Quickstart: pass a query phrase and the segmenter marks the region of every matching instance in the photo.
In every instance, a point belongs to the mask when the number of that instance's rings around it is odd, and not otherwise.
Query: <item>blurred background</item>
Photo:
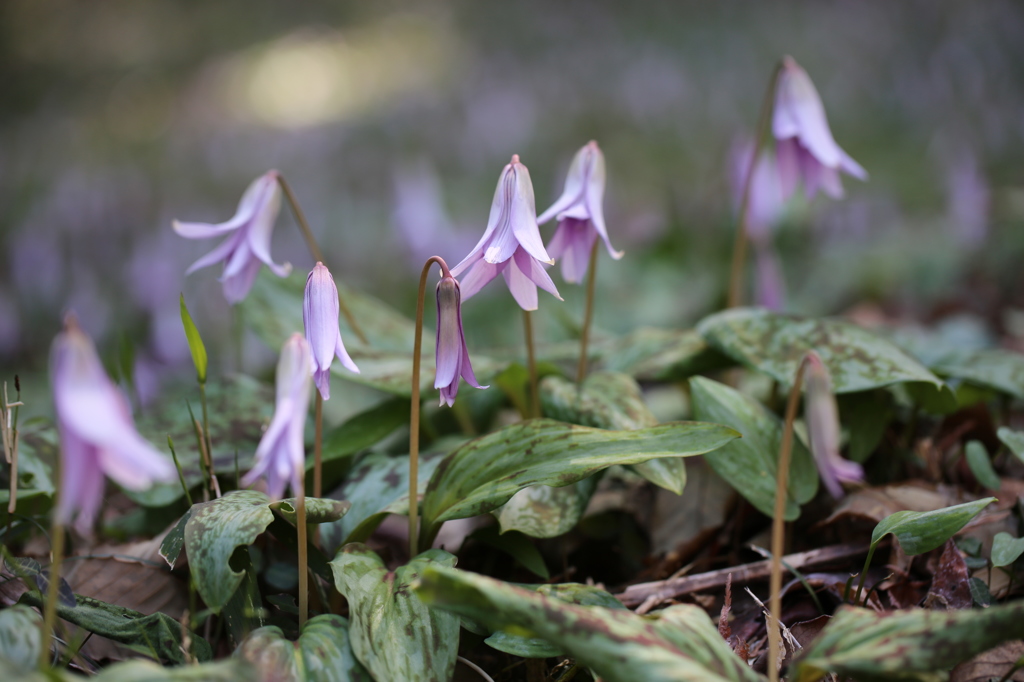
[[[338,278],[412,315],[420,263],[435,252],[455,265],[484,230],[498,174],[515,152],[532,172],[539,213],[558,197],[572,154],[590,139],[599,141],[607,160],[606,217],[613,244],[628,255],[615,263],[603,253],[598,270],[597,333],[621,333],[640,325],[684,327],[723,305],[734,224],[735,150],[752,135],[773,64],[785,53],[800,61],[819,88],[837,142],[871,174],[866,184],[844,176],[845,199],[795,200],[779,219],[771,244],[784,277],[783,309],[805,314],[870,314],[932,322],[969,312],[994,329],[1022,323],[1024,278],[1024,5],[1006,1],[697,3],[663,2],[337,2],[4,0],[0,7],[0,370],[7,381],[15,372],[44,379],[48,349],[64,311],[74,309],[107,358],[129,349],[140,396],[153,395],[168,376],[190,365],[177,307],[183,291],[217,365],[228,370],[232,314],[220,291],[218,265],[184,277],[187,266],[217,243],[184,240],[172,233],[171,219],[220,222],[230,217],[248,182],[273,167],[289,178]],[[520,317],[500,278],[463,307],[470,347],[520,346]],[[567,302],[542,294],[540,334],[549,340],[573,337],[582,313],[582,293],[552,273]],[[273,256],[304,272],[313,265],[287,208],[277,222]],[[246,370],[259,371],[273,364],[274,352],[246,340]]]

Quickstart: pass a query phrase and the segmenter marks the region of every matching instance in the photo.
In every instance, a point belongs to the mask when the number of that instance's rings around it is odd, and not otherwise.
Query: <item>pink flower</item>
[[[784,198],[789,197],[795,188],[798,178],[802,179],[807,197],[812,198],[820,186],[831,197],[839,199],[843,196],[843,188],[839,176],[841,170],[862,180],[867,180],[867,172],[840,148],[832,136],[821,99],[807,73],[788,55],[783,61],[776,89],[772,124],[773,134],[777,141],[776,154]]]
[[[842,458],[839,451],[840,427],[836,403],[832,390],[830,377],[827,369],[817,354],[811,350],[805,357],[807,374],[806,381],[805,418],[812,452],[819,471],[819,475],[831,494],[837,499],[843,496],[842,482],[858,482],[864,480],[864,472],[859,464]]]
[[[337,288],[330,272],[321,262],[317,262],[307,278],[304,296],[303,315],[305,335],[312,352],[314,381],[324,400],[329,399],[330,379],[330,367],[335,356],[341,361],[342,365],[358,375],[359,369],[347,353],[341,337],[338,321],[340,308]]]
[[[602,203],[606,178],[604,157],[597,143],[592,140],[576,153],[568,172],[563,192],[559,199],[537,219],[538,224],[544,224],[557,215],[558,227],[547,249],[551,256],[561,260],[563,278],[570,283],[581,283],[588,267],[590,252],[596,239],[600,235],[611,257],[618,260],[624,254],[612,248],[605,226]]]
[[[457,395],[460,377],[473,387],[483,389],[488,387],[479,385],[473,371],[465,340],[461,317],[461,297],[459,284],[450,274],[442,277],[437,286],[436,293],[437,305],[436,370],[434,387],[440,389],[440,405],[452,406]]]
[[[313,359],[309,344],[300,333],[295,333],[284,343],[276,371],[276,390],[275,411],[269,426],[257,446],[254,467],[242,478],[242,484],[248,486],[261,477],[267,478],[267,493],[274,500],[281,499],[287,485],[296,493],[302,488],[301,478],[304,474],[304,430],[308,407]]]
[[[511,162],[504,167],[496,189],[486,230],[482,238],[466,258],[450,271],[455,276],[469,270],[461,284],[463,298],[467,300],[501,272],[510,290],[517,303],[525,310],[535,310],[538,306],[537,287],[539,286],[561,300],[556,287],[542,265],[555,263],[543,246],[537,225],[533,187],[527,168],[519,162],[519,155],[513,155]]]
[[[219,224],[193,223],[173,221],[173,228],[181,236],[191,239],[204,239],[227,234],[231,235],[212,251],[199,259],[188,268],[186,275],[198,269],[223,261],[224,269],[220,278],[226,300],[233,304],[243,300],[250,290],[260,269],[261,263],[265,263],[278,277],[285,277],[291,272],[290,263],[275,264],[270,255],[270,243],[274,224],[280,208],[281,194],[277,171],[269,171],[252,182],[245,192],[233,217],[227,221]]]
[[[65,319],[65,328],[54,340],[51,351],[51,377],[62,456],[61,466],[60,497],[57,512],[59,523],[67,525],[78,512],[74,527],[84,535],[90,532],[103,498],[105,474],[127,490],[143,490],[158,482],[174,482],[176,475],[172,462],[160,453],[135,430],[127,401],[105,372],[91,340],[79,327],[74,316],[69,314]]]

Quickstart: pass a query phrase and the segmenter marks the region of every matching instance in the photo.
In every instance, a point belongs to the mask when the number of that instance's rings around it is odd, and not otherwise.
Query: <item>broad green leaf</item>
[[[883,389],[844,394],[837,397],[837,405],[841,421],[849,433],[847,456],[852,461],[863,463],[871,456],[881,442],[887,427],[895,415],[893,395],[890,391]]]
[[[19,673],[24,674],[35,670],[39,660],[41,644],[41,635],[42,619],[36,611],[27,606],[18,604],[0,611],[0,660],[4,660],[7,664]]]
[[[370,675],[354,656],[349,639],[349,621],[345,618],[331,613],[309,619],[296,643],[285,638],[280,628],[271,625],[254,631],[243,641],[233,655],[250,663],[260,674],[260,680],[278,682],[372,682]]]
[[[644,402],[639,386],[633,378],[625,374],[613,372],[597,372],[588,376],[581,387],[559,376],[548,376],[541,382],[540,391],[544,415],[565,422],[613,430],[634,430],[658,425],[658,420]],[[646,479],[681,496],[686,480],[686,468],[682,458],[653,460],[630,467]]]
[[[696,328],[709,344],[742,364],[767,374],[788,389],[792,384],[798,365],[809,350],[815,350],[829,370],[835,392],[840,394],[861,391],[906,382],[926,383],[943,392],[949,391],[940,379],[889,341],[865,329],[839,319],[806,319],[755,308],[735,308],[707,317]]]
[[[305,498],[306,524],[320,524],[336,522],[344,516],[351,507],[351,503],[347,501],[329,499]],[[270,508],[294,524],[297,518],[297,498],[289,498],[269,504]]]
[[[991,559],[993,567],[1002,567],[1012,565],[1024,552],[1024,538],[1015,538],[1007,532],[1000,532],[994,536],[992,544],[991,555]]]
[[[84,629],[124,645],[136,651],[173,664],[184,664],[182,652],[182,625],[166,614],[158,612],[148,616],[138,612],[80,595],[76,595],[76,606],[70,607],[59,603],[56,608],[58,617]],[[195,633],[190,633],[193,651],[199,661],[210,661],[211,655],[209,644]],[[19,602],[40,608],[42,602],[34,592],[27,592],[21,595]]]
[[[983,444],[978,441],[972,440],[965,446],[965,458],[970,469],[979,483],[990,490],[998,491],[1001,486],[1000,478],[993,468],[990,458]]]
[[[19,430],[17,503],[16,514],[23,516],[43,515],[49,512],[55,488],[51,478],[51,468],[46,462],[54,462],[57,455],[58,443],[56,429],[50,424],[37,423],[23,425]],[[10,497],[8,479],[5,475],[5,482],[0,488],[0,523],[6,527]],[[9,475],[9,469],[4,465],[5,474]]]
[[[274,400],[273,387],[243,375],[235,375],[211,382],[206,386],[214,471],[220,474],[234,475],[237,452],[239,468],[244,472],[251,468],[256,447],[272,415]],[[154,444],[166,443],[168,434],[172,437],[185,480],[190,489],[195,489],[202,481],[198,448],[186,401],[198,406],[199,396],[195,386],[183,386],[169,391],[154,405],[150,406],[137,422],[139,432]],[[144,491],[124,491],[134,502],[151,507],[166,506],[179,500],[185,495],[177,478],[172,483],[155,485]]]
[[[653,618],[639,616],[627,610],[569,604],[557,598],[472,573],[441,567],[430,567],[425,570],[414,590],[424,601],[475,620],[495,630],[522,636],[542,638],[574,658],[608,682],[651,682],[700,680],[704,682],[756,682],[764,679],[732,652],[703,611],[695,606],[671,607],[694,612]]]
[[[160,556],[166,561],[171,569],[173,569],[184,545],[184,537],[185,527],[191,515],[191,509],[189,509],[178,521],[165,536],[160,546],[159,551]]]
[[[353,416],[339,426],[329,431],[324,435],[322,459],[325,466],[331,461],[348,457],[374,445],[402,426],[408,425],[410,417],[410,401],[403,398],[393,398]],[[307,469],[311,467],[311,463],[307,462]]]
[[[711,468],[748,500],[753,506],[767,516],[772,516],[774,511],[777,465],[783,429],[782,421],[756,401],[723,384],[701,377],[695,377],[690,380],[693,414],[698,419],[726,424],[740,432],[743,437],[703,456]],[[812,500],[818,489],[819,477],[811,454],[799,439],[793,438],[785,519],[794,520],[800,516],[800,505]]]
[[[293,514],[292,499],[272,503],[263,492],[236,489],[213,501],[193,505],[184,530],[184,542],[189,564],[197,589],[209,608],[217,614],[233,595],[244,577],[246,558],[235,552],[251,545],[274,520],[273,510],[277,510],[285,517]],[[323,499],[305,498],[311,512],[306,520],[310,523],[336,518],[339,513],[344,515],[349,503]]]
[[[1024,601],[983,609],[943,611],[914,609],[880,613],[856,607],[842,606],[818,636],[797,655],[790,677],[794,682],[814,682],[829,672],[860,680],[940,680],[946,678],[947,671],[962,662],[1005,641],[1024,637]]]
[[[226,622],[232,643],[236,645],[244,639],[250,632],[265,625],[265,612],[258,582],[258,575],[252,562],[252,547],[240,547],[231,557],[231,568],[241,574],[241,581],[221,610],[221,616]]]
[[[1000,440],[1019,460],[1024,461],[1024,432],[1016,431],[1004,426],[998,429],[997,434]]]
[[[544,419],[538,419],[515,424],[469,442],[448,455],[437,467],[423,496],[422,509],[423,526],[429,536],[444,521],[488,512],[507,502],[519,490],[534,485],[568,486],[614,464],[634,464],[656,458],[694,456],[716,449],[739,435],[723,425],[692,422],[676,422],[634,431],[611,431],[591,428]]]
[[[543,557],[538,549],[526,535],[515,531],[506,532],[499,529],[498,525],[488,525],[470,534],[470,539],[482,543],[507,554],[519,564],[543,580],[548,580],[550,575]]]
[[[603,353],[604,365],[608,370],[626,373],[639,380],[668,381],[678,381],[698,373],[713,371],[733,364],[731,360],[709,346],[696,330],[670,330],[642,327],[611,343]]]
[[[945,377],[962,380],[969,383],[998,391],[1020,399],[1024,399],[1024,355],[1010,351],[995,349],[980,349],[982,350],[959,351],[945,355],[938,361],[931,365],[932,370]]]
[[[208,360],[206,350],[200,334],[187,308],[183,294],[180,294],[180,314],[186,337],[196,371],[199,384],[206,383]]]
[[[544,485],[530,486],[519,491],[506,503],[493,512],[498,520],[502,532],[517,530],[532,537],[543,538],[556,537],[572,530],[582,516],[593,493],[596,489],[599,476],[593,475],[568,486],[554,487]]]
[[[409,455],[393,456],[375,452],[362,457],[350,473],[342,487],[333,494],[344,499],[352,504],[348,513],[336,522],[324,524],[320,529],[322,546],[329,552],[334,552],[344,543],[365,541],[389,513],[408,514],[409,470]],[[419,490],[424,490],[434,470],[444,457],[445,452],[423,452],[420,457],[418,474]]]
[[[939,547],[959,531],[988,505],[997,500],[993,496],[971,502],[927,512],[901,511],[893,513],[878,523],[872,532],[871,547],[875,547],[885,535],[892,533],[898,540],[903,551],[911,556],[930,551]]]
[[[5,546],[0,545],[0,551],[3,559],[0,566],[5,566],[10,573],[22,580],[28,589],[35,589],[37,594],[46,594],[49,587],[49,569],[43,569],[37,560],[24,557],[12,557]],[[59,602],[71,608],[76,605],[75,595],[70,586],[64,578],[60,576],[57,593]]]
[[[363,544],[349,544],[342,549],[331,563],[337,590],[348,599],[351,619],[349,635],[353,652],[378,682],[443,682],[451,679],[458,654],[459,618],[445,611],[429,608],[409,588],[429,566],[452,567],[457,559],[443,550],[431,549],[412,559],[408,564],[389,571],[379,557]]]
[[[88,679],[97,682],[238,682],[242,680],[259,680],[269,682],[268,678],[261,678],[260,672],[241,659],[232,658],[217,662],[166,668],[150,661],[134,660],[118,663],[102,670],[97,676]]]
[[[563,583],[565,584],[518,585],[525,589],[531,589],[538,593],[569,603],[585,606],[598,606],[611,609],[624,609],[625,607],[611,594],[597,587],[575,583]],[[509,654],[526,658],[546,658],[564,655],[564,650],[539,637],[526,637],[508,633],[502,630],[496,630],[484,641],[491,647]]]

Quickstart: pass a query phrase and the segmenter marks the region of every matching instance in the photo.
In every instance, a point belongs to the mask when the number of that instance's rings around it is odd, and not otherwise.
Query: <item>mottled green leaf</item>
[[[297,642],[288,641],[277,626],[267,626],[254,631],[243,641],[233,655],[250,663],[259,671],[258,680],[265,682],[372,682],[370,675],[354,656],[349,639],[349,621],[345,618],[331,613],[311,618],[306,624]]]
[[[723,384],[701,377],[695,377],[690,380],[694,416],[698,419],[726,424],[740,432],[743,436],[704,456],[705,461],[756,508],[767,516],[772,516],[774,511],[777,465],[783,429],[782,421],[756,401]],[[794,438],[792,447],[785,520],[794,520],[800,516],[800,506],[813,498],[817,492],[819,477],[811,454],[799,439]]]
[[[360,459],[343,484],[333,495],[349,501],[352,506],[346,515],[336,522],[324,524],[321,528],[321,540],[325,550],[332,552],[347,542],[361,542],[366,540],[388,513],[408,514],[409,470],[409,455],[392,456],[382,453],[370,453]],[[424,490],[434,470],[446,453],[442,452],[425,452],[420,455],[418,474],[419,490]]]
[[[241,581],[221,610],[221,615],[226,623],[232,643],[236,644],[242,641],[250,632],[265,625],[265,611],[258,583],[258,576],[253,563],[251,547],[241,547],[236,550],[230,559],[231,568],[241,574]]]
[[[338,591],[348,599],[351,619],[349,634],[353,652],[378,682],[447,682],[453,675],[458,650],[459,632],[459,619],[450,613],[428,607],[409,588],[429,566],[452,567],[457,559],[443,550],[431,549],[415,557],[407,564],[389,572],[379,557],[363,544],[349,544],[342,549],[331,563]]]
[[[561,649],[608,682],[651,682],[700,680],[704,682],[756,682],[764,679],[732,652],[702,609],[689,605],[672,607],[653,618],[639,616],[627,610],[569,604],[557,598],[472,573],[441,567],[430,567],[425,570],[415,591],[427,602],[478,621],[493,629],[524,636],[542,638]]]
[[[185,527],[191,515],[191,509],[189,509],[178,521],[165,536],[159,548],[159,553],[169,565],[173,569],[176,562],[184,545],[184,537]]]
[[[1001,442],[1020,460],[1024,462],[1024,432],[1016,431],[1004,426],[998,429],[997,434]]]
[[[787,389],[792,385],[797,367],[808,351],[815,350],[828,368],[835,393],[856,392],[906,382],[919,382],[932,385],[936,389],[947,390],[940,379],[889,341],[865,329],[839,319],[806,319],[755,308],[735,308],[707,317],[696,328],[709,344],[742,364],[769,375]]]
[[[251,468],[256,447],[272,415],[274,400],[273,387],[246,376],[237,375],[210,382],[206,387],[214,471],[220,474],[234,475],[237,452],[238,464],[242,472]],[[197,404],[200,396],[195,386],[183,386],[168,391],[157,403],[149,407],[137,421],[139,432],[155,444],[166,443],[168,434],[172,437],[187,486],[194,490],[203,480],[194,429],[186,402]],[[179,500],[185,495],[180,482],[176,480],[172,483],[155,485],[144,491],[124,491],[135,502],[147,506],[166,506]]]
[[[878,523],[872,533],[871,544],[873,548],[886,535],[891,533],[897,538],[903,551],[911,556],[930,551],[939,547],[960,530],[989,504],[997,500],[993,496],[971,502],[927,512],[901,511],[893,513]]]
[[[978,441],[972,440],[965,446],[965,458],[970,469],[979,483],[986,488],[996,491],[1000,490],[1001,484],[999,476],[995,471],[984,445]]]
[[[630,375],[614,372],[597,372],[590,375],[580,387],[560,376],[548,376],[541,383],[540,392],[544,415],[566,422],[610,430],[635,430],[658,425],[658,420],[644,402],[639,385]],[[637,464],[629,467],[654,484],[681,495],[686,481],[686,468],[682,458],[665,458]]]
[[[813,682],[829,672],[859,680],[904,680],[911,679],[934,680],[945,679],[945,673],[954,666],[1005,641],[1024,637],[1024,601],[983,609],[937,611],[916,609],[879,613],[866,609],[842,605],[818,636],[797,655],[790,679],[796,682]]]
[[[530,486],[519,491],[507,502],[493,512],[498,520],[502,532],[516,530],[532,537],[543,538],[555,537],[564,534],[574,527],[582,516],[593,493],[596,489],[599,478],[596,474],[568,486],[554,487],[544,485]]]
[[[696,330],[671,330],[642,327],[612,342],[602,353],[605,369],[626,373],[639,380],[678,381],[698,373],[713,371],[734,364],[730,359],[711,347]]]
[[[723,425],[692,422],[676,422],[634,431],[611,431],[567,424],[546,419],[538,419],[515,424],[469,442],[448,455],[438,466],[428,484],[422,503],[423,526],[429,536],[444,521],[488,512],[507,502],[519,490],[532,485],[569,485],[615,464],[633,464],[657,458],[693,456],[716,449],[739,435]]]
[[[40,652],[42,619],[36,611],[25,605],[16,605],[0,610],[0,658],[18,672],[23,674],[34,670],[38,664]]]
[[[837,405],[841,421],[848,431],[849,437],[847,452],[848,459],[863,464],[876,449],[881,442],[887,428],[895,415],[894,400],[891,392],[884,389],[854,393],[849,393],[837,396]]]
[[[166,668],[150,661],[135,660],[119,663],[104,669],[96,676],[88,679],[98,682],[238,682],[242,680],[257,680],[270,681],[259,677],[259,671],[241,659],[235,658],[211,663]]]
[[[310,498],[306,497],[305,500],[306,524],[318,524],[335,522],[343,517],[351,506],[350,502],[341,500]],[[270,508],[294,524],[297,517],[297,498],[289,498],[269,504]]]
[[[532,541],[525,535],[516,531],[502,532],[497,525],[488,525],[470,534],[470,539],[482,543],[507,554],[519,564],[543,580],[548,580],[550,575],[543,557]]]
[[[1024,400],[1024,355],[1010,351],[995,349],[981,349],[955,352],[945,355],[930,367],[941,376],[962,380],[975,385],[992,389]]]
[[[165,662],[180,664],[185,663],[182,651],[182,626],[176,620],[161,612],[148,615],[76,594],[77,606],[69,607],[59,603],[56,610],[59,617],[84,629],[117,642],[143,654],[151,656]],[[201,661],[211,660],[211,651],[209,645],[205,640],[194,633],[190,633],[194,655]],[[39,597],[33,592],[25,592],[18,601],[40,609],[42,603]]]
[[[1015,538],[1007,532],[1000,532],[994,536],[992,544],[991,556],[992,566],[997,567],[1009,566],[1014,563],[1024,552],[1024,538]]]
[[[206,383],[207,369],[208,362],[206,350],[200,334],[187,308],[183,294],[180,294],[180,312],[182,323],[195,368],[197,372],[198,383]]]
[[[322,455],[322,460],[325,465],[332,461],[348,457],[374,445],[402,426],[408,425],[410,417],[410,400],[403,398],[393,398],[355,415],[337,427],[327,432],[324,436]],[[307,462],[307,468],[312,465]]]

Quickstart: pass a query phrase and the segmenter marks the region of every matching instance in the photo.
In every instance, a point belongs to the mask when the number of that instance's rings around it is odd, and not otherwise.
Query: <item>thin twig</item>
[[[482,678],[488,682],[494,682],[494,680],[482,669],[476,664],[462,656],[458,656],[457,659],[459,661],[479,674]]]

